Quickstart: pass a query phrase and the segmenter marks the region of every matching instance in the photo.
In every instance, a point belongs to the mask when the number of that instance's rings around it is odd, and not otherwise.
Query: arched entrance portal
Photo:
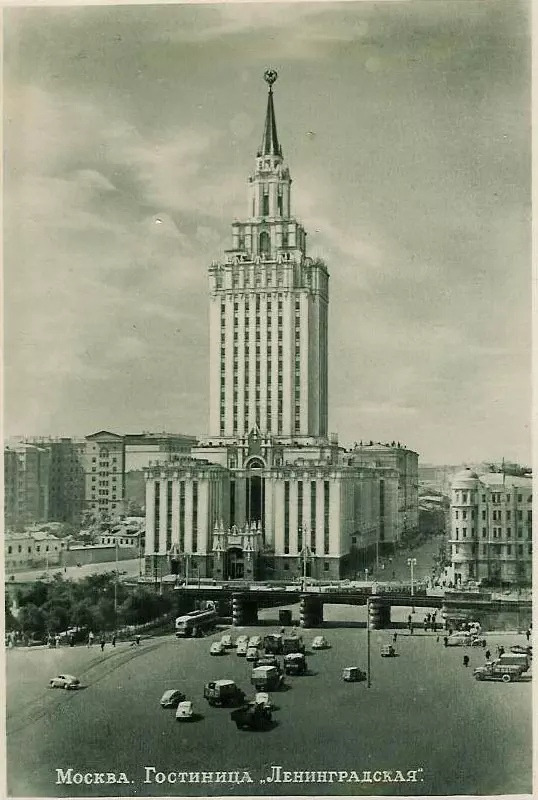
[[[225,578],[231,580],[244,578],[244,557],[242,549],[238,548],[230,548],[226,556],[226,573]]]
[[[262,460],[258,458],[253,458],[246,464],[249,471],[247,475],[246,498],[246,519],[248,523],[260,523],[263,530],[264,505],[265,501],[264,492],[264,480],[261,475],[256,473],[264,468],[264,464]]]

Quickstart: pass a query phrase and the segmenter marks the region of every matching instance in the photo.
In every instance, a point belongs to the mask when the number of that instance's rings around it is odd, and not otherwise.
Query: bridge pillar
[[[390,625],[391,619],[391,608],[390,601],[382,597],[373,595],[370,597],[369,608],[369,615],[368,624],[371,630],[383,629]]]
[[[306,628],[319,627],[323,622],[323,603],[321,599],[316,597],[302,595],[300,602],[300,626]]]
[[[232,595],[232,622],[233,626],[240,626],[257,623],[258,619],[258,601],[246,599],[243,595]]]

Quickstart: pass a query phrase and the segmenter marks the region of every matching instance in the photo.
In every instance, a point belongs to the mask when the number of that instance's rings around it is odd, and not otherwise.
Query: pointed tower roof
[[[282,156],[282,151],[278,139],[275,114],[274,110],[272,86],[278,76],[275,70],[270,69],[265,71],[264,76],[264,80],[268,83],[269,87],[266,117],[265,122],[262,140],[258,156],[271,155]]]

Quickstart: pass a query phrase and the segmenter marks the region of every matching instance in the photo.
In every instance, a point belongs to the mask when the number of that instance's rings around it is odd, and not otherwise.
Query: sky
[[[272,66],[280,74],[274,90],[279,139],[292,176],[292,212],[307,228],[310,255],[324,258],[330,271],[329,352],[329,427],[346,446],[360,440],[399,441],[419,452],[422,462],[457,464],[491,459],[530,462],[531,286],[530,117],[530,12],[528,3],[488,0],[403,2],[279,3],[13,8],[4,11],[4,158],[5,435],[85,435],[103,428],[117,432],[166,431],[209,434],[208,266],[231,245],[231,221],[247,217],[247,182],[262,134],[266,101],[265,69]]]

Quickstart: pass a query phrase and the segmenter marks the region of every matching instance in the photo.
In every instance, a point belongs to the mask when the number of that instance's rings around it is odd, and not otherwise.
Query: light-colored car
[[[245,657],[247,653],[248,649],[248,642],[244,641],[237,644],[236,651],[236,655],[241,657]]]
[[[248,635],[240,634],[236,639],[235,643],[236,647],[241,645],[244,644],[248,645],[249,638]]]
[[[175,716],[177,720],[183,721],[192,719],[194,714],[192,701],[184,700],[178,704]]]
[[[216,656],[223,655],[227,652],[221,641],[217,641],[212,643],[210,649],[210,655]]]
[[[312,649],[316,650],[317,649],[326,649],[330,648],[330,644],[324,636],[320,635],[315,637],[312,643]]]
[[[185,694],[179,690],[175,689],[169,689],[165,691],[160,700],[160,704],[163,708],[167,708],[176,707],[179,703],[185,699]]]
[[[229,634],[223,634],[221,638],[221,643],[225,649],[233,648],[234,647],[234,643],[231,635]]]
[[[258,659],[259,655],[259,651],[257,647],[253,646],[252,647],[249,642],[249,645],[247,649],[246,656],[245,656],[247,661],[255,661]]]
[[[62,688],[68,690],[72,690],[80,688],[80,680],[72,675],[66,674],[62,674],[50,679],[49,684],[49,688]]]
[[[262,640],[261,636],[257,635],[254,635],[250,637],[248,641],[249,647],[253,647],[260,648],[262,644]]]

